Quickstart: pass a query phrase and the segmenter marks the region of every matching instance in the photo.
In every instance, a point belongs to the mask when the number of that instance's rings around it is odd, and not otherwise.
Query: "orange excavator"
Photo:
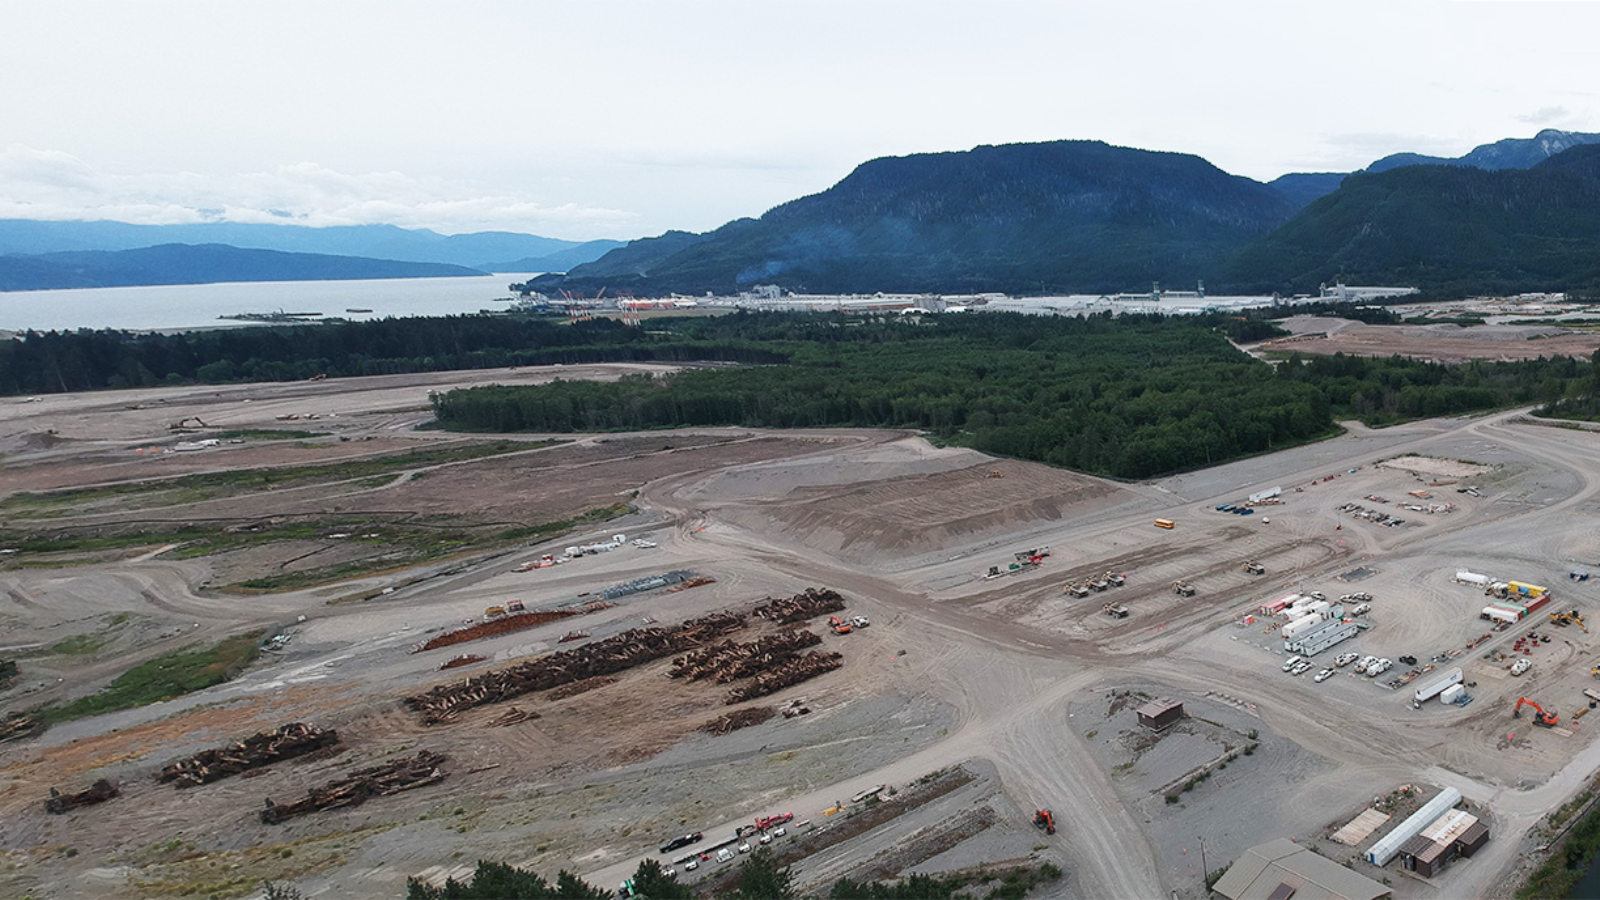
[[[1520,710],[1524,705],[1531,706],[1535,712],[1534,724],[1545,727],[1553,727],[1557,725],[1559,720],[1558,716],[1554,711],[1546,712],[1538,703],[1520,696],[1513,713],[1514,717],[1520,718]]]
[[[1056,830],[1055,821],[1052,812],[1047,809],[1037,810],[1033,823],[1037,827],[1042,829],[1048,834],[1054,834]]]

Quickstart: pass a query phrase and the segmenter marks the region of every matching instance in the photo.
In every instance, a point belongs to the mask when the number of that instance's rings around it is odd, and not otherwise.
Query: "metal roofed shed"
[[[1406,841],[1417,835],[1460,802],[1462,797],[1459,791],[1447,786],[1440,793],[1392,830],[1371,847],[1367,854],[1367,860],[1375,865],[1384,866],[1394,858]]]
[[[1391,896],[1391,888],[1359,874],[1285,838],[1281,838],[1247,849],[1215,885],[1212,891],[1230,900],[1268,900],[1293,896],[1293,900],[1374,900]]]
[[[1165,698],[1148,701],[1136,711],[1139,724],[1145,727],[1160,730],[1170,726],[1185,717],[1185,713],[1182,702]]]

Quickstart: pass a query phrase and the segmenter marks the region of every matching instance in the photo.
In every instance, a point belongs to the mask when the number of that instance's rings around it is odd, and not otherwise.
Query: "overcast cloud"
[[[103,2],[7,0],[0,12],[0,216],[171,222],[217,219],[335,224],[380,222],[445,231],[519,230],[572,239],[643,236],[672,228],[704,230],[826,188],[867,158],[1020,141],[1083,139],[1200,154],[1228,171],[1264,180],[1292,171],[1347,171],[1399,150],[1457,156],[1477,145],[1550,127],[1600,132],[1600,98],[1590,42],[1600,30],[1600,4],[1581,2],[1451,2],[1444,0],[1049,2],[675,2],[671,0],[452,2]]]

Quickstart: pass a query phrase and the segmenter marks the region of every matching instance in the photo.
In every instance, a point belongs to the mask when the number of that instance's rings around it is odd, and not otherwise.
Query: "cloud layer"
[[[545,205],[529,197],[483,190],[482,186],[439,178],[416,178],[400,172],[345,173],[310,162],[280,166],[273,170],[208,176],[190,172],[119,173],[102,169],[68,153],[13,144],[0,153],[0,218],[59,220],[111,220],[142,224],[171,224],[221,221],[325,226],[379,223],[451,233],[504,229],[580,240],[629,234],[638,228],[637,214],[622,210],[573,204]]]

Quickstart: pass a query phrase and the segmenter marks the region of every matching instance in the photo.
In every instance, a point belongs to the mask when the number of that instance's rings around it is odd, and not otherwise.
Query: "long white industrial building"
[[[1435,797],[1372,846],[1366,855],[1369,862],[1380,867],[1392,860],[1406,841],[1420,833],[1461,801],[1462,796],[1456,788],[1446,787]]]

